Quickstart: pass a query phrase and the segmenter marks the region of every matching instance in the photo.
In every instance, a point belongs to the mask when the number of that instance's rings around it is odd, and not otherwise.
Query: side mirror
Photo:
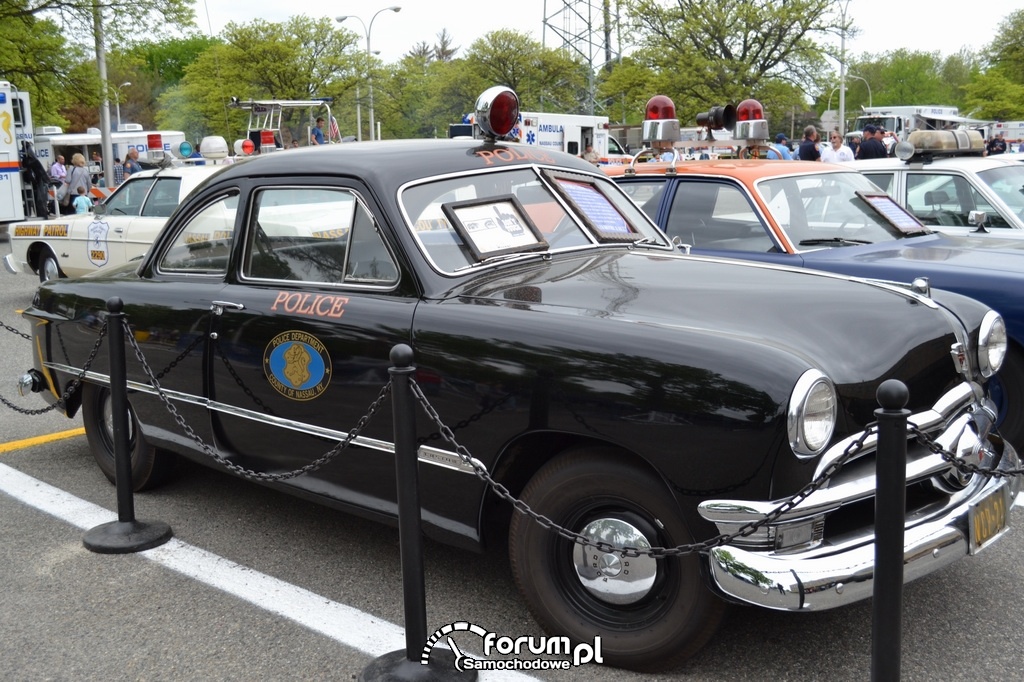
[[[100,203],[93,206],[92,213],[97,216],[106,214],[106,207],[104,203]]]
[[[987,221],[987,214],[985,211],[977,210],[973,210],[969,212],[968,219],[968,223],[978,228],[974,231],[981,233],[986,233],[989,231],[985,228],[985,224]]]

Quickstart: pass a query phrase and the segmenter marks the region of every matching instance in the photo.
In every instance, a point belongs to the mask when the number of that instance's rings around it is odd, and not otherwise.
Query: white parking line
[[[327,599],[312,592],[261,573],[173,538],[164,545],[138,554],[163,566],[230,594],[267,611],[282,616],[345,645],[375,657],[391,652],[405,649],[405,636],[402,628],[354,608]],[[6,465],[0,464],[0,491],[31,506],[83,530],[88,530],[101,524],[117,520],[117,514],[22,473]],[[518,672],[483,671],[478,679],[523,682],[537,679]]]

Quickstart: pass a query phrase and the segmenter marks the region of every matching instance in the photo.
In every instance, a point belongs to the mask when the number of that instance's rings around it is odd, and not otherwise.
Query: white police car
[[[988,233],[1002,237],[1024,238],[1024,165],[1018,162],[1015,155],[982,156],[985,146],[978,131],[956,130],[952,131],[915,131],[897,149],[898,158],[857,161],[855,167],[912,213],[924,224],[939,232],[957,234],[977,232],[979,222]]]

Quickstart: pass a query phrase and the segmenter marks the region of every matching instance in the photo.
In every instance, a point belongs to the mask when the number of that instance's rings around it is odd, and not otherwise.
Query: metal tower
[[[621,0],[544,0],[544,10],[542,44],[546,47],[566,50],[573,56],[579,56],[590,65],[589,96],[586,108],[587,113],[594,114],[596,109],[603,109],[603,103],[596,102],[596,88],[595,75],[597,70],[609,67],[621,57]],[[548,34],[549,30],[553,36],[549,44]]]

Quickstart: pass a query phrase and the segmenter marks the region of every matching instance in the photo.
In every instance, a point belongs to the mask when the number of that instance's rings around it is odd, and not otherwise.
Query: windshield
[[[1006,166],[984,171],[978,173],[979,177],[1003,200],[1012,211],[1024,219],[1024,164]]]
[[[609,179],[561,171],[539,171],[529,167],[505,171],[470,174],[430,181],[408,187],[400,195],[402,207],[421,247],[438,270],[449,273],[498,259],[606,244],[643,242],[667,247],[669,242]]]
[[[898,217],[907,226],[902,230],[898,228],[856,193],[880,194],[878,188],[864,176],[856,172],[842,172],[780,177],[760,181],[755,187],[777,223],[787,234],[791,242],[798,248],[809,248],[826,246],[887,241],[925,232],[928,230],[901,211]]]

